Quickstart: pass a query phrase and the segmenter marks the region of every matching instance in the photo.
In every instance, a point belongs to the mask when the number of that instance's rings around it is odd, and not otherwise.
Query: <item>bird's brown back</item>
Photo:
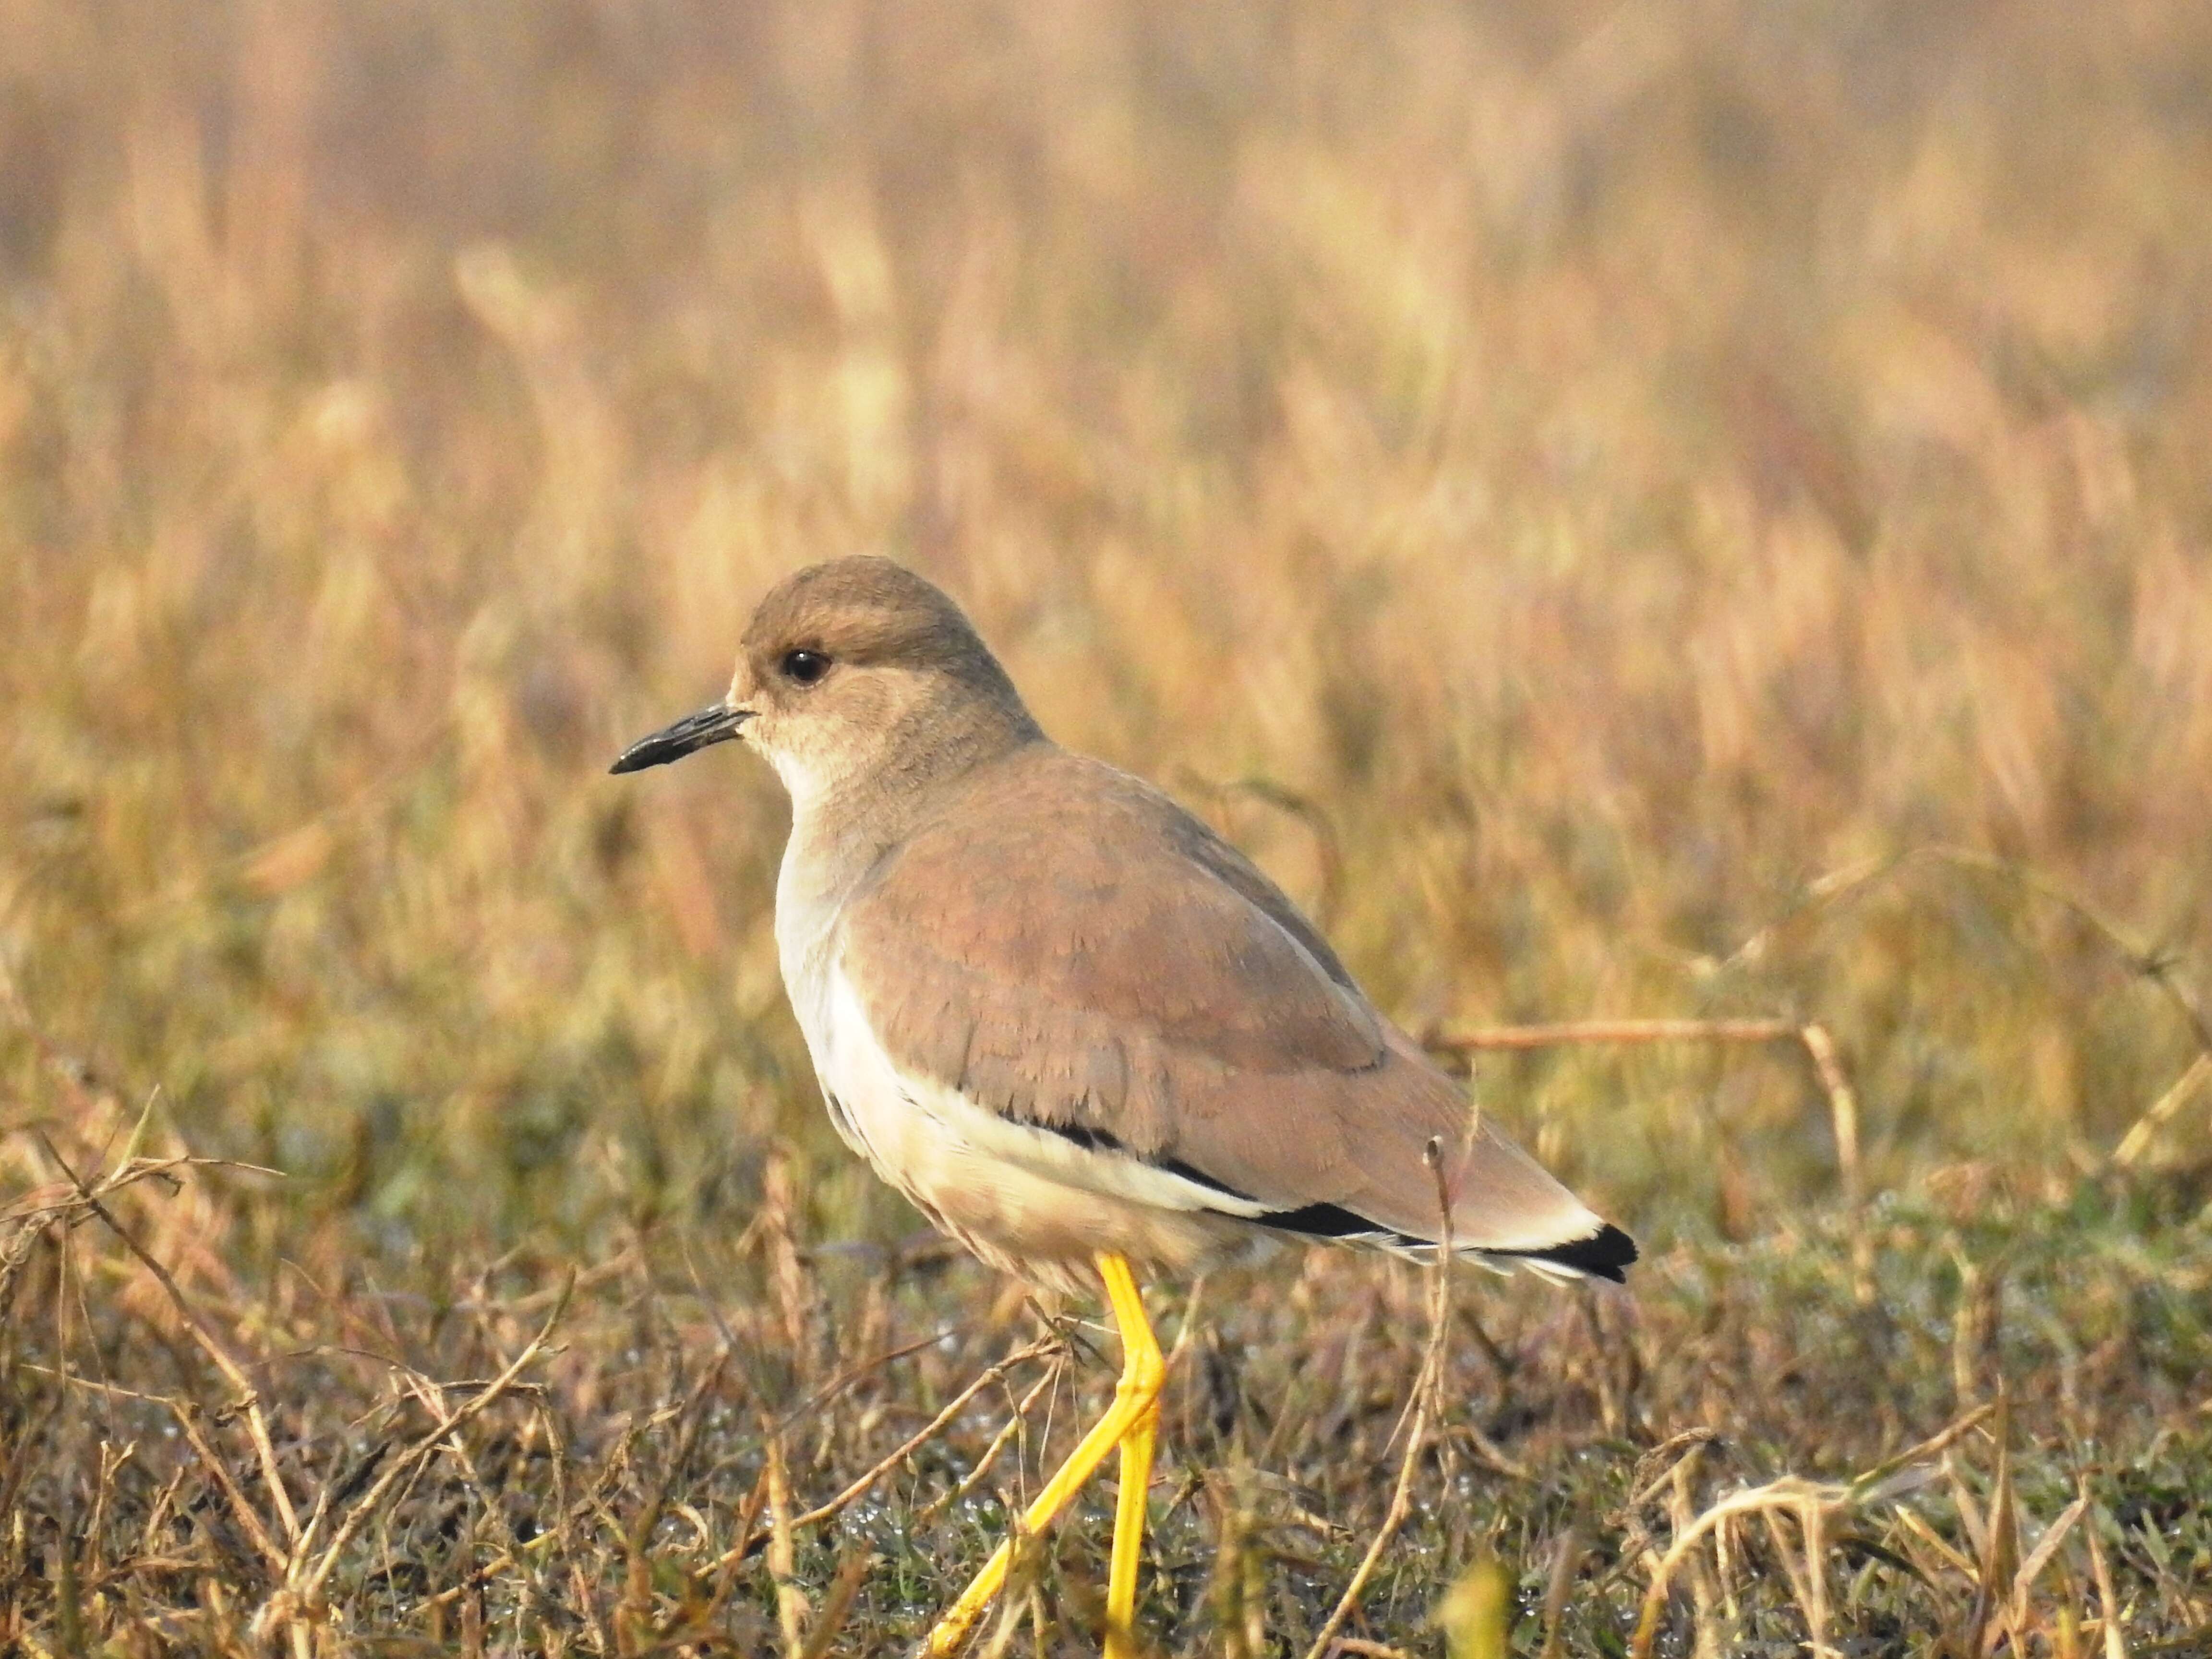
[[[1103,763],[1038,742],[964,776],[852,892],[839,919],[837,954],[878,1038],[901,1068],[952,1086],[1000,1115],[1079,1134],[1178,1168],[1285,1213],[1330,1204],[1413,1237],[1435,1237],[1442,1219],[1424,1150],[1433,1137],[1449,1151],[1455,1235],[1471,1246],[1552,1243],[1565,1217],[1596,1224],[1561,1186],[1492,1131],[1465,1146],[1471,1111],[1461,1090],[1370,1006],[1321,936],[1265,874],[1157,789]]]

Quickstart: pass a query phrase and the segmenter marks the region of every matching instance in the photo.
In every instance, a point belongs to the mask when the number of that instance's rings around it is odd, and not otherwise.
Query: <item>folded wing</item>
[[[902,1072],[938,1081],[990,1113],[1179,1176],[1178,1192],[1215,1194],[1216,1207],[1266,1227],[1410,1249],[1431,1245],[1443,1229],[1436,1176],[1424,1158],[1431,1140],[1441,1143],[1455,1248],[1618,1279],[1634,1249],[1520,1150],[1474,1116],[1462,1090],[1370,1006],[1318,933],[1256,867],[1156,789],[1099,763],[1041,746],[974,777],[960,817],[966,830],[926,825],[876,870],[843,909],[840,957],[871,1030]],[[1053,1159],[1055,1179],[1081,1179],[1066,1159]]]

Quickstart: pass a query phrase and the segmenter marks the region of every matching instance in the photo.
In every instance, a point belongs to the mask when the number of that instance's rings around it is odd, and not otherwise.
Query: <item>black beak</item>
[[[686,717],[629,745],[609,769],[612,774],[624,774],[672,762],[702,748],[732,739],[754,711],[718,703]]]

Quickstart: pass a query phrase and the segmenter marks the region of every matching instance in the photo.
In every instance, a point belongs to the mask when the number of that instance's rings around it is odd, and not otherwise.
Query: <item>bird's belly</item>
[[[872,1030],[849,985],[833,967],[800,1017],[832,1120],[842,1138],[933,1224],[995,1267],[1067,1289],[1090,1279],[1090,1264],[1101,1252],[1116,1252],[1152,1271],[1188,1273],[1250,1249],[1263,1241],[1236,1217],[1195,1206],[1181,1181],[1134,1166],[1126,1170],[1077,1167],[1075,1161],[1097,1156],[1051,1132],[1009,1122],[943,1085],[903,1076]]]

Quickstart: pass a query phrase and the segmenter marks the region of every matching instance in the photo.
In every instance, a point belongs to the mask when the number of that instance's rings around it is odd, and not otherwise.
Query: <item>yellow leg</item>
[[[1122,1447],[1121,1478],[1109,1593],[1107,1650],[1109,1659],[1122,1659],[1130,1652],[1129,1632],[1159,1395],[1166,1369],[1127,1262],[1118,1254],[1103,1254],[1096,1261],[1124,1346],[1124,1368],[1112,1406],[1044,1487],[1024,1516],[1024,1529],[1034,1534],[1049,1526],[1111,1450]],[[1005,1582],[1011,1558],[1012,1540],[1002,1545],[932,1632],[923,1650],[933,1659],[954,1654]]]
[[[1156,1396],[1121,1440],[1116,1515],[1106,1607],[1105,1659],[1136,1659],[1137,1648],[1133,1635],[1137,1584],[1158,1419]]]

